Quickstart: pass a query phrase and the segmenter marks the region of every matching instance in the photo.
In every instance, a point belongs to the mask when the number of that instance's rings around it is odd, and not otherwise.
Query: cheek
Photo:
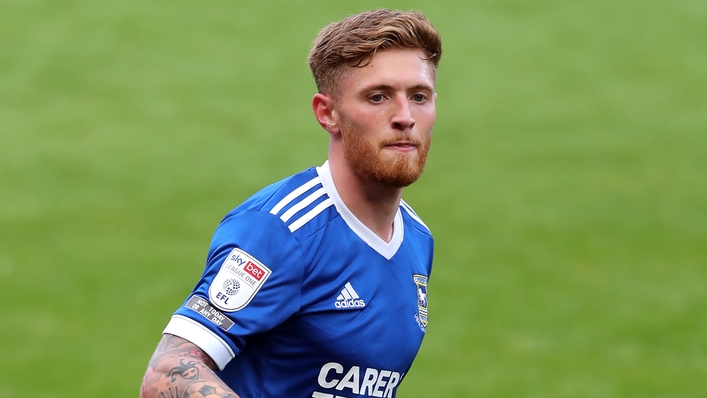
[[[423,109],[418,112],[414,117],[416,121],[421,127],[425,126],[425,129],[431,129],[434,124],[436,120],[436,112],[433,107],[430,109]]]
[[[341,117],[342,125],[347,127],[349,131],[354,131],[361,136],[366,136],[380,129],[383,117],[379,112],[367,112],[359,110],[352,110]]]
[[[387,107],[379,105],[376,106],[366,103],[357,102],[359,103],[351,104],[342,109],[342,115],[351,121],[361,125],[378,123],[390,115],[386,114],[391,111]]]

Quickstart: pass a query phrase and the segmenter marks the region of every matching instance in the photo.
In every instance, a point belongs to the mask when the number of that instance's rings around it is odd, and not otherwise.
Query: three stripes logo
[[[342,290],[340,295],[338,295],[334,305],[338,309],[361,308],[365,307],[365,303],[363,299],[362,300],[356,291],[355,291],[350,282],[347,282]]]

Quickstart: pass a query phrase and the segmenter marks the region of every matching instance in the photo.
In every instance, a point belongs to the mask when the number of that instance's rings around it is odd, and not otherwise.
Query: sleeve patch
[[[195,311],[225,331],[227,331],[235,324],[229,318],[215,308],[206,300],[196,296],[192,296],[187,303],[185,307]]]
[[[271,270],[255,258],[239,248],[234,248],[229,254],[220,269],[209,288],[209,296],[211,303],[223,311],[232,312],[243,309],[253,298],[271,274]]]

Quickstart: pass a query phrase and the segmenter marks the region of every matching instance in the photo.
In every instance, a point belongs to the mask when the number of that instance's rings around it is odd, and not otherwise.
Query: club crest
[[[427,289],[427,285],[428,277],[423,275],[418,274],[414,274],[413,279],[416,286],[417,293],[417,297],[418,311],[416,315],[415,313],[415,318],[422,331],[425,333],[428,322],[428,310]]]

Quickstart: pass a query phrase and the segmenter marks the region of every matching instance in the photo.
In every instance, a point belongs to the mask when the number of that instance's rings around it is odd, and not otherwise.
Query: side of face
[[[431,140],[432,129],[436,118],[435,102],[436,98],[433,66],[424,59],[424,53],[418,49],[392,49],[377,52],[365,67],[355,67],[346,72],[338,84],[336,96],[327,97],[317,93],[313,105],[318,121],[331,134],[330,156],[343,156],[348,167],[360,178],[393,187],[404,187],[415,181],[423,171]],[[327,102],[326,112],[317,113],[317,96],[323,96],[318,100]]]

